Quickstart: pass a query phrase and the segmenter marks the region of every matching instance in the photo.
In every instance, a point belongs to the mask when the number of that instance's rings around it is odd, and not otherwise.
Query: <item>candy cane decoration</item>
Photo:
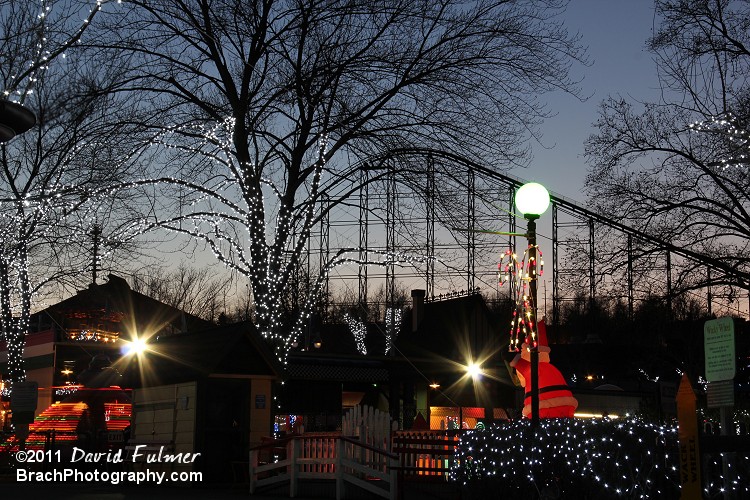
[[[533,313],[535,306],[532,302],[530,291],[531,271],[533,267],[536,276],[543,276],[543,266],[542,253],[537,244],[536,249],[537,259],[528,259],[530,246],[526,249],[520,262],[518,261],[517,256],[511,249],[506,250],[498,264],[498,279],[500,287],[509,282],[511,298],[516,305],[511,322],[509,351],[519,351],[522,344],[526,341],[536,348],[537,338],[536,327]]]

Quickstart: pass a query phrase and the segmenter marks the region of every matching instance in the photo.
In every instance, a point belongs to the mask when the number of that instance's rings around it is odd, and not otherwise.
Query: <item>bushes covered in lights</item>
[[[642,498],[679,498],[679,490],[677,433],[676,428],[646,423],[640,420],[619,421],[615,420],[543,419],[538,429],[533,430],[528,420],[518,421],[480,431],[468,433],[462,437],[456,452],[456,460],[451,469],[451,478],[465,486],[470,498],[557,498],[561,499]]]
[[[679,459],[677,425],[665,426],[646,422],[640,419],[618,420],[543,419],[537,431],[532,429],[529,421],[525,419],[464,434],[459,442],[451,469],[451,479],[462,485],[467,499],[499,498],[508,499],[607,499],[612,498],[643,499],[660,498],[666,500],[680,498]],[[703,455],[702,477],[704,498],[721,498],[724,485],[720,454]],[[738,498],[750,498],[750,454],[736,453],[732,476],[729,481]]]

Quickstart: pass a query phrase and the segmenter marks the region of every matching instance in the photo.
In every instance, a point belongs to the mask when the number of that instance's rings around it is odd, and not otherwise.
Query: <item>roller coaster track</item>
[[[750,289],[750,273],[736,269],[732,266],[720,260],[687,248],[677,246],[667,241],[657,238],[638,229],[626,225],[591,211],[560,195],[550,191],[551,203],[558,206],[575,215],[597,222],[648,243],[663,250],[706,265],[721,271],[737,279],[737,285],[745,289]],[[499,181],[515,188],[519,187],[528,181],[515,176],[498,172],[486,166],[456,154],[432,149],[406,149],[402,150],[392,150],[386,156],[390,158],[398,158],[417,157],[422,159],[429,158],[441,158],[455,163],[482,175]]]

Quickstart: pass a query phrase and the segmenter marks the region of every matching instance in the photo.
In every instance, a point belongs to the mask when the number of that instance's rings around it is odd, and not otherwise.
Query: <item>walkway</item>
[[[222,485],[200,484],[189,487],[183,486],[160,487],[151,485],[109,485],[78,483],[21,483],[9,482],[7,478],[1,478],[0,483],[0,497],[12,500],[30,498],[53,498],[57,500],[237,500],[285,500],[289,497],[281,490],[276,490],[270,493],[261,493],[250,496],[246,485]],[[407,484],[404,494],[404,500],[452,500],[458,497],[456,489],[435,483],[428,485]],[[300,486],[300,494],[294,500],[318,500],[335,498],[333,482],[315,483],[306,480]],[[348,491],[345,498],[361,500],[374,500],[379,498],[362,490]]]

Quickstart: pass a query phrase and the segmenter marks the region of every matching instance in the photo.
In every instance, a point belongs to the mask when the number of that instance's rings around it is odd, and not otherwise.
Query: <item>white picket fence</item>
[[[342,435],[353,439],[363,444],[378,450],[391,451],[391,431],[397,429],[397,422],[392,423],[389,414],[366,405],[364,406],[356,406],[347,412],[342,420]],[[348,456],[355,458],[359,463],[382,472],[386,472],[389,462],[386,455],[374,452],[364,447],[356,447],[348,443],[345,448]]]
[[[299,479],[336,479],[336,500],[342,500],[344,493],[344,482],[350,483],[389,500],[396,500],[398,491],[397,476],[398,456],[390,452],[391,421],[388,414],[366,406],[353,408],[344,416],[341,433],[315,433],[303,434],[264,444],[251,450],[249,471],[251,496],[260,486],[289,482],[289,496],[293,498],[299,493]],[[286,457],[271,464],[270,456],[283,447]]]

